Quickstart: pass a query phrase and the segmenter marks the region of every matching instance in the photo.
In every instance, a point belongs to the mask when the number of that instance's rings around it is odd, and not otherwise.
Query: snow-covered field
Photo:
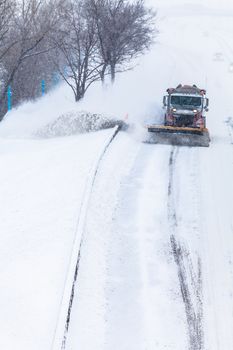
[[[181,350],[228,350],[233,348],[233,164],[233,135],[232,108],[233,74],[230,69],[233,62],[233,4],[228,0],[214,1],[149,0],[158,10],[158,27],[160,34],[150,54],[142,58],[136,69],[119,77],[114,87],[101,92],[95,86],[78,107],[73,103],[70,91],[63,86],[35,103],[28,103],[8,114],[0,126],[0,199],[1,203],[0,220],[0,348],[6,350],[52,349],[57,328],[82,199],[92,168],[112,130],[106,130],[79,135],[72,129],[69,136],[52,137],[44,131],[61,116],[72,111],[89,111],[123,118],[128,114],[129,121],[135,124],[135,130],[118,134],[101,161],[88,209],[79,269],[66,349],[103,350]],[[193,83],[207,89],[210,105],[207,122],[211,137],[210,148],[173,147],[166,145],[151,145],[141,142],[144,136],[141,125],[144,120],[161,118],[161,100],[166,88],[181,83]],[[62,124],[58,135],[68,135],[67,128],[73,123]]]
[[[75,137],[42,140],[28,139],[0,139],[0,146],[1,151],[0,196],[1,209],[0,218],[0,268],[1,272],[0,285],[0,306],[1,310],[0,317],[1,330],[0,335],[0,348],[5,349],[49,349],[55,332],[55,327],[60,311],[60,306],[77,224],[80,205],[85,187],[92,165],[101,149],[105,140],[109,137],[110,131],[103,131],[95,134],[94,139],[92,134]]]

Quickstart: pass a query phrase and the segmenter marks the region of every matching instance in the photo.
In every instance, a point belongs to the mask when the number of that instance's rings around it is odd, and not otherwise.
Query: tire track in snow
[[[184,245],[180,243],[178,236],[179,227],[176,210],[176,205],[174,195],[174,174],[176,161],[179,151],[179,147],[173,147],[170,155],[169,164],[169,173],[168,196],[168,218],[170,225],[170,240],[173,257],[177,266],[179,283],[180,285],[181,295],[184,303],[189,337],[190,350],[202,350],[204,346],[202,321],[203,319],[202,292],[202,271],[200,258],[198,258],[197,274],[195,273],[189,250]],[[192,300],[194,296],[195,300]]]
[[[52,350],[65,350],[69,328],[74,296],[76,289],[81,257],[83,243],[85,238],[84,235],[87,212],[89,203],[96,177],[99,167],[100,163],[104,156],[108,148],[111,144],[120,130],[120,126],[118,124],[113,130],[109,136],[106,140],[91,170],[84,192],[80,209],[75,236],[75,240],[73,246],[73,251],[71,256],[69,269],[64,289],[63,296],[56,328],[54,337],[52,345]]]

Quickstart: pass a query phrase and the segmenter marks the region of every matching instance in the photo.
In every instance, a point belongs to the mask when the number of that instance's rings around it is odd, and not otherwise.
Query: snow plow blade
[[[148,140],[145,142],[154,143],[165,144],[185,146],[195,147],[208,147],[210,142],[210,138],[209,133],[207,128],[202,128],[180,127],[167,126],[157,125],[147,125],[148,135]]]

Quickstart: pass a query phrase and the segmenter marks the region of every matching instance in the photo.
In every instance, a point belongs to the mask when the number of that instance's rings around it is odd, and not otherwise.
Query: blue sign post
[[[8,104],[8,111],[10,111],[12,107],[11,99],[12,93],[11,88],[12,87],[8,86],[7,94]]]
[[[44,78],[41,82],[41,88],[42,96],[46,95],[45,94],[45,81]]]

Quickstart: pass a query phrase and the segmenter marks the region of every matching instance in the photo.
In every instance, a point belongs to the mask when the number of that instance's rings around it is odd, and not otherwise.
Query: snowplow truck
[[[148,125],[147,128],[150,135],[149,142],[156,143],[160,143],[176,145],[193,146],[199,146],[208,147],[210,142],[209,132],[206,126],[206,119],[205,114],[208,110],[209,101],[206,97],[206,92],[204,89],[200,89],[195,85],[192,86],[188,85],[180,85],[175,88],[171,88],[167,89],[167,94],[163,98],[163,107],[165,110],[164,121],[164,125]]]

